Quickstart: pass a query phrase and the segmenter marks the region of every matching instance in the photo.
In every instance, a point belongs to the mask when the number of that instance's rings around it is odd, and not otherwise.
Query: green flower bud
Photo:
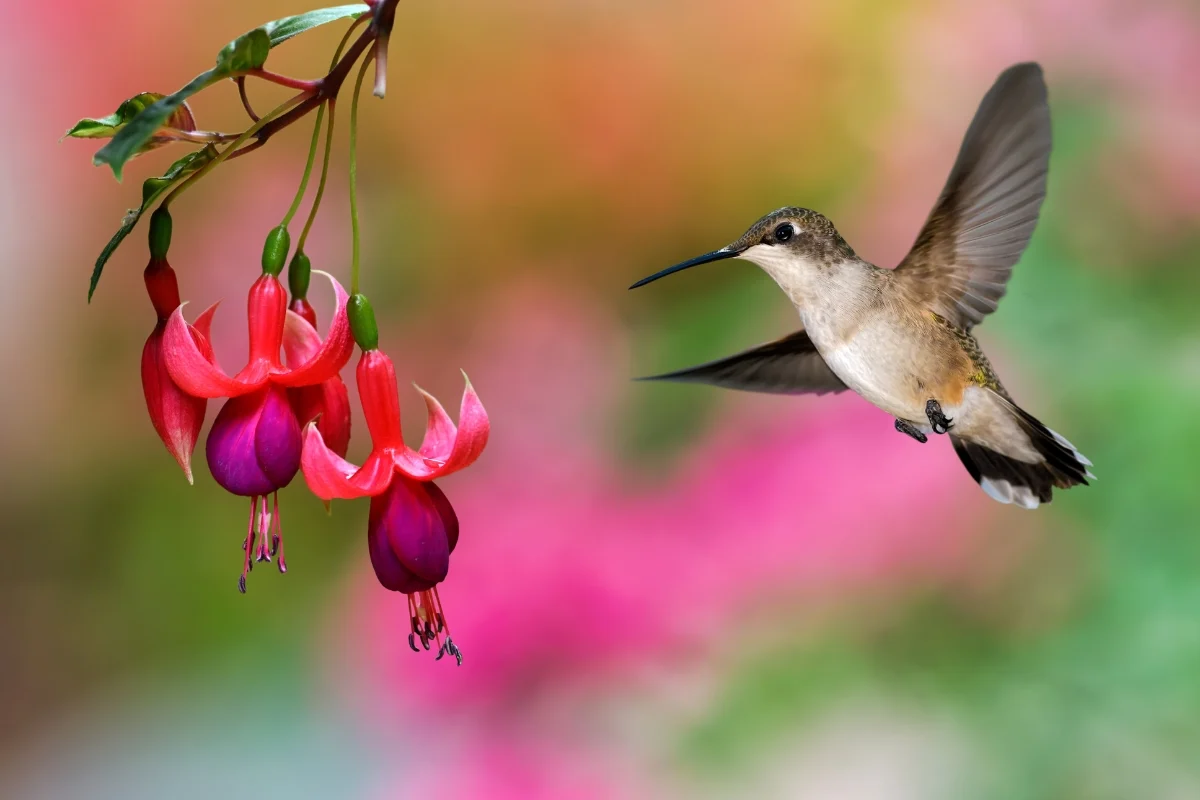
[[[152,260],[160,261],[165,260],[171,242],[173,223],[169,212],[165,207],[160,207],[153,214],[150,221],[149,238],[149,247]]]
[[[293,299],[305,299],[309,287],[311,276],[311,263],[309,257],[301,251],[297,251],[290,263],[288,269],[288,286]]]
[[[349,298],[347,312],[352,334],[355,341],[362,350],[367,351],[377,349],[378,345],[378,329],[373,309],[367,298],[362,293],[356,293]]]
[[[264,244],[262,259],[262,267],[264,273],[278,276],[285,264],[290,246],[290,235],[286,227],[281,225],[269,233]]]

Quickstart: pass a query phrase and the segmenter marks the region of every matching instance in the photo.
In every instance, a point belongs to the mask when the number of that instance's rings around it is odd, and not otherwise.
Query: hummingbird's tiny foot
[[[896,419],[895,424],[896,430],[907,435],[921,443],[927,443],[927,436],[909,423],[900,419]]]
[[[927,401],[925,411],[934,433],[941,434],[947,433],[951,428],[952,419],[945,416],[939,403],[934,398]]]

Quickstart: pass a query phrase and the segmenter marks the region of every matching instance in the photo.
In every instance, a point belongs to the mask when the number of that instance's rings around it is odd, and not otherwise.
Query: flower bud
[[[153,214],[150,221],[149,240],[150,255],[153,261],[165,261],[171,241],[173,224],[171,216],[166,207],[160,207]]]
[[[311,278],[311,261],[306,254],[298,250],[291,260],[288,269],[288,282],[289,290],[294,300],[306,298]]]
[[[350,297],[347,307],[347,312],[353,338],[360,348],[365,351],[375,350],[378,346],[378,329],[373,309],[368,299],[362,293],[356,293]]]
[[[165,260],[152,258],[144,272],[144,280],[148,294],[155,309],[159,321],[165,321],[180,304],[180,296],[176,276],[173,270]]]
[[[285,226],[281,225],[271,230],[264,244],[262,259],[263,272],[274,276],[278,276],[285,264],[290,246],[290,234]]]

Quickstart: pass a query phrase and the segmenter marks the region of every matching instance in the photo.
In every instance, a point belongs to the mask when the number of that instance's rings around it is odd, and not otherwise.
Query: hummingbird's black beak
[[[688,260],[665,269],[648,277],[642,279],[631,285],[630,289],[637,288],[674,273],[699,265],[721,260],[737,257],[741,251],[730,247],[726,247]]]

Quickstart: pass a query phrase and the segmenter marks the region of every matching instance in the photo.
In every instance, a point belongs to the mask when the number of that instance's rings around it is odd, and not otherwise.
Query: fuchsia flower
[[[246,577],[252,566],[252,552],[258,561],[268,561],[278,552],[278,570],[286,572],[277,491],[288,485],[299,468],[301,448],[300,426],[286,393],[291,389],[317,385],[334,377],[349,358],[353,344],[346,314],[347,294],[332,276],[326,276],[333,283],[337,304],[327,338],[303,364],[286,368],[279,359],[285,331],[286,291],[272,272],[266,271],[251,287],[248,302],[249,338],[249,362],[232,378],[210,360],[190,332],[180,305],[173,311],[165,327],[163,360],[173,381],[185,392],[197,398],[230,397],[218,415],[207,439],[206,454],[212,476],[229,492],[251,498],[243,568],[238,588],[244,592]],[[268,496],[274,496],[270,511],[267,506]]]
[[[323,500],[372,497],[368,529],[368,548],[377,579],[386,589],[407,594],[410,626],[409,645],[415,652],[418,639],[426,650],[434,640],[438,645],[438,659],[450,652],[461,665],[461,653],[451,639],[436,586],[448,575],[449,557],[458,541],[459,524],[451,503],[432,481],[473,464],[485,447],[489,433],[488,417],[468,379],[462,400],[457,428],[435,397],[421,390],[428,410],[427,432],[419,450],[414,451],[403,442],[395,370],[389,357],[375,348],[364,350],[356,371],[359,393],[374,447],[361,469],[343,459],[327,445],[318,426],[310,423],[305,430],[301,465],[310,490]]]
[[[205,398],[192,396],[178,387],[169,375],[164,360],[164,337],[168,316],[181,304],[176,275],[165,259],[152,258],[144,273],[146,288],[158,317],[157,324],[145,343],[141,364],[142,383],[148,411],[155,430],[166,447],[182,468],[189,483],[194,482],[190,460],[204,420],[207,402]],[[188,326],[188,333],[206,359],[211,360],[214,356],[207,339],[216,305],[199,315],[194,326]]]

